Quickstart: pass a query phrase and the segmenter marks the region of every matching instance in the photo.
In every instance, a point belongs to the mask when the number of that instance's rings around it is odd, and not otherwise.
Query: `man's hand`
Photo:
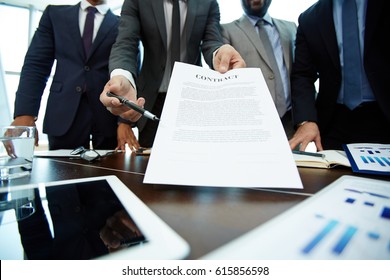
[[[122,96],[138,105],[138,106],[143,107],[145,103],[145,98],[136,98],[136,91],[128,79],[123,76],[115,76],[110,79],[105,86],[100,96],[100,100],[107,108],[112,114],[121,116],[123,118],[135,122],[141,117],[141,114],[125,106],[117,99],[113,97],[109,97],[105,94],[108,92],[111,92],[117,95]]]
[[[19,116],[15,118],[13,122],[12,121],[11,126],[34,126],[35,128],[36,124],[35,123],[36,119],[34,116],[22,115],[24,116]],[[35,146],[38,146],[39,140],[38,130],[36,128],[35,133]]]
[[[315,141],[314,142],[317,148],[317,152],[323,150],[319,129],[316,123],[314,122],[306,122],[306,123],[299,127],[293,137],[289,141],[290,146],[291,150],[293,150],[299,145],[300,145],[299,149],[300,151],[304,151],[309,143],[313,141]]]
[[[125,144],[127,143],[129,147],[132,151],[137,151],[140,147],[133,130],[131,126],[128,124],[124,123],[120,123],[118,124],[117,133],[117,140],[118,142],[116,150],[117,149],[125,151]]]
[[[120,247],[122,243],[127,242],[131,242],[132,240],[136,240],[140,237],[143,237],[140,231],[134,222],[127,213],[123,210],[117,212],[112,216],[107,219],[104,227],[100,231],[100,237],[106,246],[110,250],[114,250]]]
[[[245,62],[241,56],[231,45],[225,44],[218,49],[217,52],[214,57],[213,64],[215,70],[223,74],[229,70],[238,68],[242,68],[246,67],[246,63]]]

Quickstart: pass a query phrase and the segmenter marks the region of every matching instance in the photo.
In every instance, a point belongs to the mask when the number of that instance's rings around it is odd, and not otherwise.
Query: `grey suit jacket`
[[[222,33],[224,42],[232,45],[240,54],[246,63],[247,67],[252,67],[261,68],[264,77],[272,96],[275,95],[275,91],[274,74],[269,62],[265,49],[255,29],[247,17],[244,14],[241,18],[227,24],[222,24]],[[297,27],[295,23],[293,22],[272,18],[277,30],[278,30],[282,46],[284,59],[289,76],[290,76],[293,59],[295,38]]]
[[[158,90],[162,81],[167,57],[167,37],[164,12],[163,0],[125,0],[122,8],[121,19],[117,40],[112,49],[109,66],[110,72],[115,69],[121,68],[131,72],[136,81],[138,97],[144,97],[146,101],[145,108],[151,111],[157,98]],[[188,5],[185,29],[186,47],[186,55],[184,62],[197,65],[201,65],[201,50],[203,54],[206,62],[210,67],[212,64],[212,57],[215,50],[223,44],[219,23],[220,19],[219,7],[216,0],[188,0]],[[138,47],[141,40],[144,50],[144,55],[141,70],[137,78],[138,65],[137,67]],[[138,122],[138,127],[141,131],[145,124],[145,119],[141,118]]]

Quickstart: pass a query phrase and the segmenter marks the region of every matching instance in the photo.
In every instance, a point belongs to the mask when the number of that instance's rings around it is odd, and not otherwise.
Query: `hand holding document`
[[[154,144],[143,183],[181,185],[225,187],[274,188],[303,188],[284,130],[260,68],[248,68],[234,69],[224,74],[205,68],[176,62],[173,72]]]

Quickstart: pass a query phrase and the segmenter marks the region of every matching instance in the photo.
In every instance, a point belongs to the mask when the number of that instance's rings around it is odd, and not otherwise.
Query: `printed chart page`
[[[301,180],[281,122],[260,68],[245,68],[232,70],[224,74],[205,68],[182,63],[176,63],[173,72],[158,129],[143,183],[158,184],[223,187],[266,188],[303,188]]]
[[[310,198],[272,220],[224,246],[205,256],[204,259],[291,259],[354,260],[360,259],[365,260],[390,259],[390,182],[351,176],[344,176]]]
[[[351,164],[352,168],[354,172],[368,173],[375,174],[390,175],[390,144],[360,143],[356,143],[352,144],[347,144],[343,146],[346,151]]]

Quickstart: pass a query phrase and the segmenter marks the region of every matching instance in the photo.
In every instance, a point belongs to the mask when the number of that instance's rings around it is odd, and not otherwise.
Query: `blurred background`
[[[80,0],[9,0],[7,1],[0,1],[0,103],[0,125],[8,125],[12,121],[14,100],[19,80],[20,73],[28,46],[38,24],[43,11],[48,4],[76,4]],[[269,10],[270,15],[273,17],[297,22],[299,14],[314,3],[317,0],[273,0]],[[220,6],[221,18],[221,23],[228,23],[242,16],[241,0],[217,0]],[[37,127],[40,133],[40,145],[44,146],[47,142],[47,138],[42,132],[42,123],[46,105],[47,96],[48,92],[46,91],[43,96],[41,103],[40,115],[38,116]],[[115,14],[120,15],[121,7],[124,0],[107,0],[108,5]],[[49,79],[46,89],[50,88],[51,79]]]

